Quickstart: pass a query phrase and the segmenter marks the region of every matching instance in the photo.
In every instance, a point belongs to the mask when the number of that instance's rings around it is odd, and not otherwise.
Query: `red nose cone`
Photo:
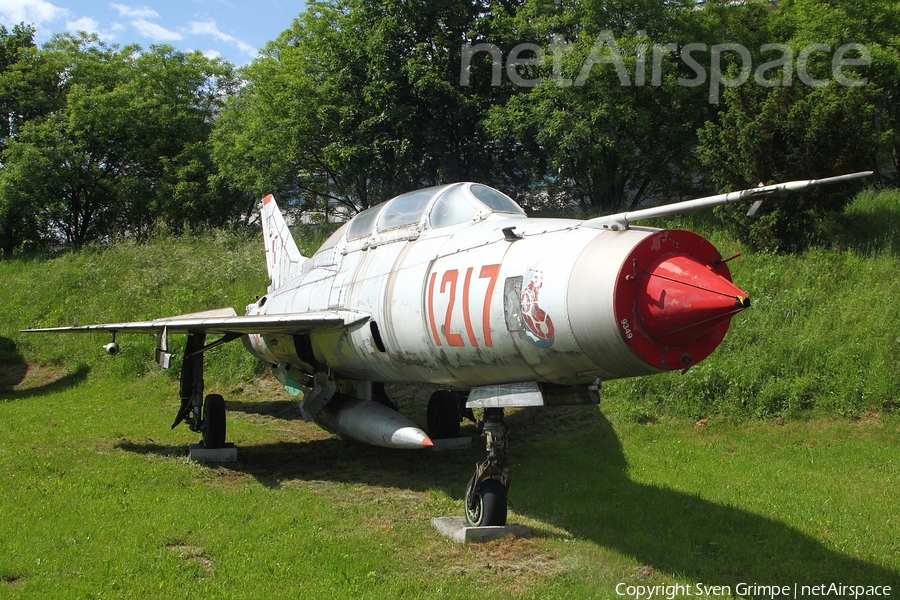
[[[691,256],[675,255],[664,259],[650,269],[641,280],[638,292],[638,310],[645,330],[655,341],[671,346],[682,347],[700,339],[749,305],[747,295],[730,281]]]
[[[747,295],[732,283],[729,268],[713,245],[699,235],[684,230],[659,230],[641,241],[633,248],[620,269],[614,294],[615,315],[620,334],[633,353],[647,364],[661,370],[685,369],[699,362],[711,354],[724,338],[734,315],[750,305]]]

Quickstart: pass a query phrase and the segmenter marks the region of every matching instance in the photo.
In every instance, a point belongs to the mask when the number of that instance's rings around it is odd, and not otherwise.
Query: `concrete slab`
[[[458,437],[460,438],[438,439],[432,440],[434,444],[431,451],[438,452],[442,452],[466,450],[470,449],[472,446],[472,437]]]
[[[207,449],[201,444],[189,444],[190,458],[194,462],[215,463],[220,463],[237,462],[238,458],[238,452],[236,446],[232,443],[226,443],[223,448],[213,449]]]
[[[465,517],[437,517],[432,519],[432,525],[445,536],[460,544],[477,543],[490,541],[511,535],[524,538],[530,537],[533,533],[532,527],[518,525],[483,527],[473,527],[467,526]]]

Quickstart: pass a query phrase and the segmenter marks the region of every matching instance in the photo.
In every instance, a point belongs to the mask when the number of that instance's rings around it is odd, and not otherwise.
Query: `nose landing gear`
[[[504,408],[485,408],[484,413],[484,420],[477,424],[486,440],[487,459],[476,467],[475,473],[467,485],[465,495],[465,513],[467,524],[474,527],[491,526],[505,526],[507,518],[507,495],[510,483],[508,464],[508,433],[509,429],[504,420]]]

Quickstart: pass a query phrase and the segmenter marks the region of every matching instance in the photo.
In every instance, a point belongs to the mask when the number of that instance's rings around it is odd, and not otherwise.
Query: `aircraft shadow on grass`
[[[291,421],[302,420],[302,416],[298,408],[298,401],[292,401],[277,400],[267,401],[252,401],[250,402],[227,400],[226,405],[227,411],[248,414],[274,417],[282,420]]]
[[[572,443],[563,432],[572,412],[557,420],[552,409],[521,411],[508,417],[511,429],[513,477],[510,499],[515,511],[564,529],[572,535],[629,556],[642,565],[658,571],[711,585],[734,585],[742,582],[763,585],[823,584],[890,585],[900,588],[900,573],[832,550],[820,541],[781,522],[742,509],[712,502],[691,494],[630,480],[621,444],[610,422],[596,408],[579,409],[576,438],[580,460],[562,460],[572,455]],[[239,463],[217,467],[247,474],[272,488],[292,480],[348,482],[421,491],[441,489],[451,496],[462,497],[465,476],[484,455],[482,443],[476,439],[471,450],[457,453],[406,452],[370,447],[336,438],[308,441],[264,444],[239,448]],[[119,448],[140,454],[185,455],[185,447],[121,442]],[[527,439],[526,457],[516,449],[517,427]],[[538,481],[551,476],[553,485]]]
[[[48,393],[63,390],[85,381],[90,370],[88,366],[81,365],[75,371],[38,386],[20,390],[14,389],[24,381],[29,370],[29,366],[24,358],[19,352],[14,341],[8,338],[0,337],[0,401],[21,400]]]
[[[571,443],[564,447],[561,435],[542,444],[546,449],[530,467],[521,469],[520,480],[524,485],[549,473],[560,482],[559,490],[569,481],[571,492],[591,498],[593,502],[565,502],[565,490],[558,496],[532,494],[522,511],[560,526],[574,534],[632,557],[640,563],[670,574],[677,574],[708,585],[747,583],[774,585],[837,583],[865,585],[892,585],[895,590],[900,582],[900,573],[832,550],[816,539],[784,523],[735,507],[706,500],[698,496],[669,488],[631,480],[622,446],[611,424],[599,410],[583,413],[585,419],[591,419],[591,433],[577,436],[578,451],[585,459],[580,465],[594,465],[593,469],[552,459],[552,455],[571,455]],[[766,481],[759,484],[760,493],[765,493]],[[708,478],[716,478],[718,473],[710,472]],[[528,418],[540,418],[534,411]],[[536,472],[534,463],[543,462]]]
[[[900,228],[900,211],[895,207],[880,207],[863,213],[853,213],[841,215],[842,223],[836,234],[838,244],[865,254],[879,254],[887,252],[895,256],[900,255],[900,236],[895,234]]]

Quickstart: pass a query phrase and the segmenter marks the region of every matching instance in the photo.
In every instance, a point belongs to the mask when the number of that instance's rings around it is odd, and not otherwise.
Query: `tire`
[[[203,440],[203,446],[208,449],[216,449],[224,447],[226,434],[226,416],[224,398],[218,394],[211,394],[206,396],[204,403],[202,432]]]
[[[469,501],[474,483],[474,476],[467,485],[465,497],[465,513],[467,524],[473,527],[496,526],[505,526],[507,519],[507,491],[505,487],[498,479],[488,479],[482,482],[479,489],[478,498],[474,509],[469,509]]]
[[[429,437],[433,439],[447,439],[458,438],[460,434],[460,423],[459,398],[454,392],[439,390],[432,394],[429,401],[427,411],[427,426]]]

